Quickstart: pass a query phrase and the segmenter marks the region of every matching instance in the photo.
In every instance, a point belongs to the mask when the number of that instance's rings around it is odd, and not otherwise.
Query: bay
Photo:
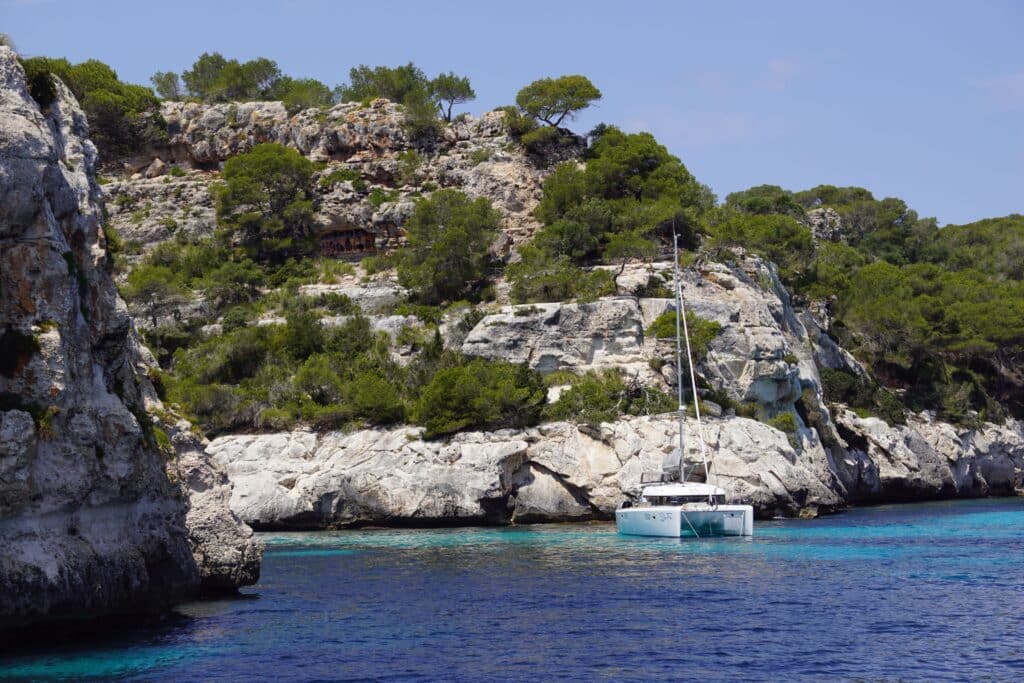
[[[172,617],[67,642],[46,643],[0,659],[0,678],[18,680],[446,680],[793,680],[1023,680],[1024,664],[1024,499],[1012,498],[861,508],[818,520],[758,521],[753,538],[647,539],[618,536],[612,523],[425,530],[379,530],[262,534],[267,546],[261,581],[236,598],[183,604]]]

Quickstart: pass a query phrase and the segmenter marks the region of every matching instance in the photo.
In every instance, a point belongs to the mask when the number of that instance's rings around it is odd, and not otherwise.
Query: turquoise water
[[[499,529],[407,530],[264,534],[267,550],[261,582],[234,599],[184,604],[173,616],[128,629],[0,656],[0,679],[238,680],[265,679],[334,680],[682,680],[1024,680],[1024,498],[867,508],[817,520],[758,522],[753,539],[644,539],[619,537],[611,524],[531,526]]]

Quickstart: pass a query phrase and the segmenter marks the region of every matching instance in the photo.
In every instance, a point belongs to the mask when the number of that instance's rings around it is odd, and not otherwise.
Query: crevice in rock
[[[576,503],[583,507],[589,508],[594,519],[606,519],[610,517],[591,501],[583,488],[572,483],[559,473],[533,460],[529,460],[524,464],[535,467],[540,471],[550,476],[572,496]]]

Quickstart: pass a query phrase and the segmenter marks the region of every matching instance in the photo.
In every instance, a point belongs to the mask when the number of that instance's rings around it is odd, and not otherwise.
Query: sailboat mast
[[[678,328],[680,317],[682,321],[682,329],[686,347],[686,353],[693,396],[698,439],[700,447],[702,462],[704,467],[706,483],[711,484],[711,477],[707,457],[706,448],[701,420],[700,403],[697,388],[691,347],[681,289],[681,283],[678,276],[678,258],[676,267],[677,311],[677,341],[678,339]],[[709,492],[709,503],[712,495]],[[678,238],[674,236],[677,245]],[[680,397],[680,405],[682,408],[682,401]],[[675,250],[678,251],[678,245]],[[679,382],[681,383],[681,374]],[[683,419],[681,412],[681,420]]]
[[[674,247],[673,254],[675,294],[676,300],[676,359],[677,381],[677,393],[679,417],[679,434],[680,482],[684,484],[686,480],[685,465],[685,410],[682,371],[682,338],[681,321],[682,301],[679,271],[678,236],[673,222],[673,233]]]

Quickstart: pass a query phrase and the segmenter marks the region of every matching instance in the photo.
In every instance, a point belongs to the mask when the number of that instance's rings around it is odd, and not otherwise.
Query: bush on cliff
[[[553,255],[531,242],[520,249],[521,260],[508,266],[506,273],[512,283],[511,298],[516,303],[539,303],[575,300],[579,302],[586,302],[615,293],[615,283],[611,273],[600,269],[586,270],[574,264],[567,256]]]
[[[522,261],[507,269],[515,301],[553,301],[615,293],[614,278],[605,271],[583,272],[580,267],[601,261],[618,265],[620,274],[629,260],[652,257],[656,250],[656,235],[663,234],[673,226],[684,236],[684,244],[692,244],[701,218],[713,205],[714,197],[706,187],[697,183],[679,159],[673,156],[649,134],[627,134],[613,127],[605,126],[595,133],[585,168],[573,162],[559,164],[544,182],[542,198],[534,213],[544,226],[530,243],[521,249]]]
[[[399,252],[397,268],[400,283],[413,290],[417,299],[427,305],[479,297],[493,266],[490,249],[501,228],[501,215],[486,198],[471,199],[462,192],[450,188],[434,192],[429,198],[421,200],[406,225],[407,243]]]
[[[425,427],[425,438],[432,438],[470,428],[490,429],[528,426],[537,423],[547,393],[538,374],[524,366],[498,361],[475,359],[461,365],[439,370],[424,388],[413,410],[413,420]]]
[[[291,115],[302,109],[326,107],[333,104],[334,98],[331,89],[320,81],[310,78],[295,78],[283,74],[275,61],[264,57],[258,57],[245,62],[226,58],[218,52],[202,54],[181,76],[173,72],[157,72],[150,79],[160,97],[167,100],[179,100],[188,96],[208,103],[268,100],[280,100]]]
[[[788,215],[776,214],[754,215],[726,210],[716,211],[713,219],[709,221],[710,245],[716,247],[742,246],[762,255],[778,265],[783,279],[790,282],[796,281],[806,272],[813,267],[815,248],[810,229]]]
[[[265,143],[254,146],[250,152],[232,157],[225,163],[222,175],[225,183],[215,190],[218,220],[230,243],[240,245],[249,257],[258,262],[282,263],[287,257],[311,253],[313,247],[310,235],[314,214],[313,163],[296,151],[275,143]]]
[[[59,58],[34,57],[21,60],[27,79],[30,92],[41,108],[46,109],[57,94],[52,78],[57,77],[68,87],[78,100],[89,121],[91,139],[96,143],[106,161],[136,152],[150,144],[166,137],[166,125],[159,113],[159,101],[149,88],[121,82],[113,68],[95,59],[72,65],[67,59]]]
[[[689,335],[691,351],[695,362],[700,362],[706,357],[711,341],[721,333],[722,327],[718,322],[705,319],[688,310],[686,314],[686,322]],[[646,334],[654,336],[658,339],[676,339],[676,316],[674,308],[659,315],[648,328]]]
[[[405,106],[408,121],[417,133],[423,133],[428,128],[435,129],[438,115],[448,122],[452,120],[453,105],[475,100],[476,95],[467,77],[457,75],[453,72],[442,73],[430,80],[413,62],[395,67],[360,65],[349,70],[349,83],[336,87],[335,93],[338,100],[344,102],[366,102],[380,97]]]
[[[570,387],[564,391],[556,402],[545,407],[543,415],[545,420],[556,421],[567,420],[596,427],[603,422],[611,422],[623,415],[652,415],[671,411],[676,408],[676,401],[663,391],[645,385],[634,378],[626,380],[618,370],[610,369],[602,372],[589,371],[585,374],[571,379]]]
[[[595,138],[587,154],[587,165],[583,168],[572,162],[559,165],[545,181],[542,198],[535,212],[536,217],[546,225],[535,240],[539,247],[554,256],[567,256],[581,265],[602,258],[607,261],[618,261],[620,238],[612,240],[615,235],[631,235],[638,239],[650,241],[655,233],[664,232],[674,226],[684,237],[684,244],[692,244],[701,216],[712,207],[714,199],[709,189],[696,181],[682,163],[647,133],[627,134],[613,127],[605,126]]]

